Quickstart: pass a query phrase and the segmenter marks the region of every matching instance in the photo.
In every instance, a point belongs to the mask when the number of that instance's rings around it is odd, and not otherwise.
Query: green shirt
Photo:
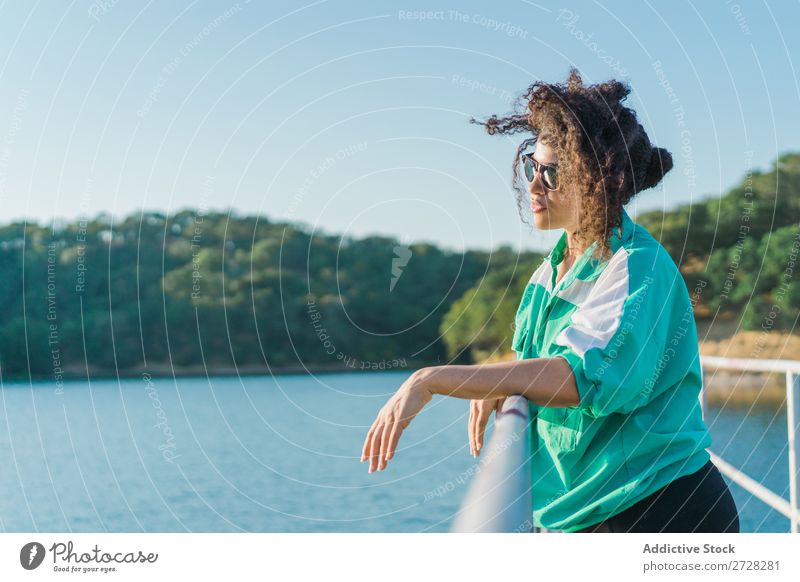
[[[566,245],[566,232],[530,278],[517,311],[512,345],[518,359],[562,357],[572,366],[581,403],[570,408],[530,404],[531,413],[538,416],[532,435],[533,516],[535,525],[570,532],[593,525],[628,508],[679,477],[698,471],[709,459],[710,436],[703,419],[698,395],[703,383],[692,303],[680,272],[665,249],[644,227],[634,223],[624,209],[620,234],[616,228],[609,242],[614,256],[607,260],[589,259],[594,242],[556,285],[556,272]]]

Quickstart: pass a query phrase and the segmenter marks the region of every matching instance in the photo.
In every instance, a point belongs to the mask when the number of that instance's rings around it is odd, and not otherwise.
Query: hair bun
[[[664,148],[653,147],[649,164],[644,178],[642,184],[642,190],[653,187],[659,183],[667,172],[673,168],[673,162],[672,155]]]

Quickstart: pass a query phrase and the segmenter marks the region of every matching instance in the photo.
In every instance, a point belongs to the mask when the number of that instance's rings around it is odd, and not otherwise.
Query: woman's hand
[[[361,462],[369,459],[369,473],[378,470],[383,470],[388,462],[393,456],[402,433],[416,415],[432,398],[432,392],[424,386],[422,380],[423,375],[417,371],[410,376],[382,408],[367,435],[362,451]]]
[[[474,400],[470,400],[470,413],[468,425],[468,430],[470,449],[473,456],[477,458],[483,445],[485,429],[489,418],[493,410],[500,411],[506,399],[506,397],[496,399]]]

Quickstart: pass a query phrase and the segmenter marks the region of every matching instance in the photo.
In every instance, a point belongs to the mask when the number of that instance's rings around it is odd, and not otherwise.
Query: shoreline
[[[66,370],[60,375],[62,384],[91,381],[126,380],[147,376],[152,379],[187,378],[277,376],[327,374],[363,372],[390,372],[413,371],[418,368],[410,365],[403,367],[392,367],[380,369],[350,367],[342,364],[274,367],[247,365],[236,367],[173,366],[166,364],[158,364],[146,367],[132,368],[117,372],[106,370],[89,371],[72,369]],[[3,384],[58,382],[51,374],[45,375],[3,375],[2,380]]]
[[[226,366],[173,366],[168,363],[142,365],[119,371],[70,367],[64,369],[59,380],[52,375],[2,375],[3,384],[25,384],[50,382],[57,386],[79,382],[140,379],[172,379],[184,378],[278,376],[354,373],[359,372],[411,372],[422,367],[442,364],[438,362],[407,362],[403,359],[377,363],[363,361],[359,367],[340,362],[327,364],[299,365],[271,367],[264,365]],[[703,374],[707,403],[716,406],[732,406],[739,407],[755,405],[784,408],[786,400],[785,375],[780,373],[745,373],[706,368]],[[800,335],[773,332],[766,343],[763,337],[755,332],[740,332],[728,337],[705,335],[706,340],[700,342],[700,353],[706,355],[746,358],[756,355],[761,358],[785,359],[786,354],[800,352]],[[476,363],[489,363],[517,359],[514,351],[487,357],[479,357]]]

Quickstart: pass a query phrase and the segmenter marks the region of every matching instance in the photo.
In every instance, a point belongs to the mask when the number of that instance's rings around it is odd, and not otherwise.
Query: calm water
[[[466,489],[457,478],[475,464],[467,448],[467,401],[437,397],[420,413],[401,439],[399,452],[386,471],[370,475],[358,459],[366,430],[383,403],[408,374],[404,372],[239,378],[127,380],[67,383],[61,395],[51,383],[3,384],[0,426],[0,531],[126,531],[135,532],[210,531],[446,531]],[[788,498],[785,415],[781,412],[716,409],[708,417],[714,439],[713,450]],[[788,520],[733,485],[744,531],[788,531]]]

